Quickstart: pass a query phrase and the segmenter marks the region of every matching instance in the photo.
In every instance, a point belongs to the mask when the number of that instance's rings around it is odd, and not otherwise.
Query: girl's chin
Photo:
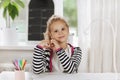
[[[68,42],[64,39],[58,39],[55,41],[58,41],[59,43]]]
[[[59,41],[61,40],[57,41],[60,43],[64,43],[68,41],[63,40]]]

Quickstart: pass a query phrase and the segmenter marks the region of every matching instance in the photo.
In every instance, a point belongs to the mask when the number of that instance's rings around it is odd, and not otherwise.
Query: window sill
[[[22,42],[15,44],[0,44],[0,50],[33,50],[36,44],[24,43],[20,43]]]

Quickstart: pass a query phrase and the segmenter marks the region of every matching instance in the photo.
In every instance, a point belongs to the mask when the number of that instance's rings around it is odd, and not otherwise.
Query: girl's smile
[[[66,36],[59,36],[61,37],[57,37],[61,39],[65,37]]]

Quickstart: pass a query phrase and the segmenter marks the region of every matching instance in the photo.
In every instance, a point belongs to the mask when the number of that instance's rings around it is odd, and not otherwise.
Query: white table
[[[33,77],[30,73],[26,72],[25,73],[25,80],[120,80],[120,72],[119,74],[111,73],[82,73],[72,74],[58,73],[45,73],[38,75],[34,75]],[[11,72],[5,71],[1,73],[0,76],[0,80],[14,80],[14,72]]]
[[[0,80],[15,80],[15,73],[12,71],[4,71],[0,73]],[[29,72],[25,72],[25,80],[32,80],[31,74]]]

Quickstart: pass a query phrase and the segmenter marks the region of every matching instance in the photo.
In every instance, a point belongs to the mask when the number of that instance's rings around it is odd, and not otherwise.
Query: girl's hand
[[[39,42],[41,43],[37,44],[44,48],[50,48],[50,41],[48,40],[43,40]]]
[[[58,42],[54,39],[51,39],[51,46],[54,51],[59,48],[60,48],[60,46]]]

